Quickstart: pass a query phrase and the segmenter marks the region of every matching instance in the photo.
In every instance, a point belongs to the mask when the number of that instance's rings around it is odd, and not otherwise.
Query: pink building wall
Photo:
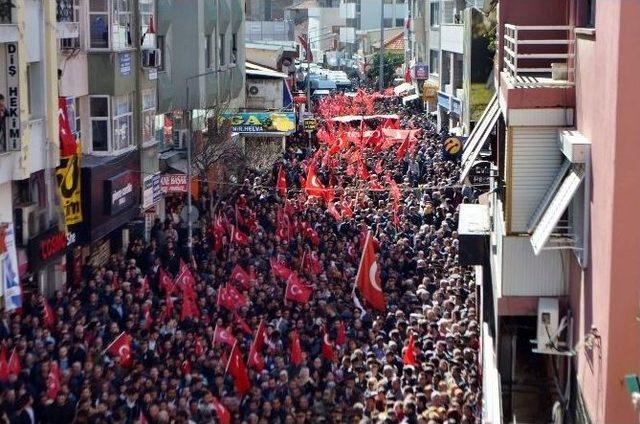
[[[640,323],[635,319],[639,311],[640,291],[640,223],[638,209],[640,202],[640,138],[638,110],[640,91],[637,75],[640,68],[640,24],[640,2],[624,0],[597,1],[595,37],[577,36],[576,101],[576,122],[578,130],[592,141],[591,223],[590,256],[589,265],[584,275],[576,265],[572,265],[571,302],[575,317],[575,338],[580,342],[593,325],[601,337],[594,345],[593,350],[581,348],[576,358],[577,379],[591,419],[596,423],[627,423],[638,422],[638,415],[633,409],[624,381],[624,375],[631,373],[640,373]]]

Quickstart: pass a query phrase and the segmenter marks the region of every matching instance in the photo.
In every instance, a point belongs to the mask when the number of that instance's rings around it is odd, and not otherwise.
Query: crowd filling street
[[[292,142],[269,174],[248,173],[232,188],[193,199],[201,218],[190,250],[178,213],[168,213],[165,221],[156,220],[149,242],[133,239],[125,252],[116,252],[103,268],[85,267],[81,279],[48,299],[34,293],[19,313],[4,313],[0,325],[2,348],[0,355],[0,420],[13,423],[342,423],[480,423],[480,394],[478,301],[472,271],[458,264],[457,222],[459,205],[476,201],[473,188],[458,186],[459,161],[443,152],[441,138],[426,114],[393,98],[362,91],[354,99],[339,95],[324,98],[317,106],[319,125],[316,148]],[[342,123],[330,120],[336,115],[394,115]],[[167,203],[170,210],[180,211],[181,204]]]

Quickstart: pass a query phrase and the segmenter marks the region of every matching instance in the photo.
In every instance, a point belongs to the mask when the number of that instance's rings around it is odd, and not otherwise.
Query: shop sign
[[[315,118],[311,117],[305,117],[303,122],[304,130],[310,132],[315,131],[317,127],[317,121]]]
[[[61,159],[61,166],[56,169],[56,176],[58,184],[58,190],[64,215],[66,225],[69,226],[82,222],[81,192],[81,186],[80,179],[81,175],[80,162],[80,154],[77,153],[68,158]]]
[[[63,254],[67,248],[67,235],[64,231],[60,231],[58,227],[56,226],[33,238],[29,242],[27,250],[29,265],[32,270],[40,269],[45,264]]]
[[[134,179],[136,176],[132,171],[126,171],[104,181],[105,185],[105,213],[112,215],[116,215],[134,206],[136,198],[134,188]]]
[[[119,56],[120,72],[123,76],[127,76],[130,75],[131,71],[131,53],[121,53]]]
[[[427,80],[424,84],[423,89],[423,100],[428,102],[429,101],[433,101],[436,99],[438,91],[438,87],[439,87],[436,83],[428,81]]]
[[[429,74],[428,69],[428,65],[423,63],[417,63],[414,67],[414,75],[416,79],[421,80],[428,79]]]
[[[296,125],[295,114],[292,112],[244,112],[242,113],[223,113],[223,119],[231,120],[232,131],[239,133],[275,133],[273,132],[289,133],[295,131]]]
[[[462,144],[461,140],[457,137],[448,137],[443,143],[443,147],[446,153],[451,156],[457,156],[462,149]]]
[[[187,184],[187,174],[163,174],[161,178],[161,191],[163,194],[178,193],[185,193],[188,191]]]
[[[14,228],[12,221],[1,225],[4,230],[4,242],[7,253],[2,261],[2,285],[5,311],[9,312],[22,307],[22,294],[18,270],[18,262]]]
[[[476,161],[470,170],[468,176],[471,185],[475,186],[479,186],[480,190],[488,191],[490,183],[490,171],[491,163],[488,161]]]
[[[5,132],[4,136],[6,140],[8,150],[21,150],[20,108],[19,87],[18,48],[18,43],[6,43],[6,84],[7,86],[5,110]]]
[[[142,205],[142,209],[146,210],[156,204],[160,201],[162,195],[161,190],[161,175],[159,172],[151,175],[146,175],[143,179]]]

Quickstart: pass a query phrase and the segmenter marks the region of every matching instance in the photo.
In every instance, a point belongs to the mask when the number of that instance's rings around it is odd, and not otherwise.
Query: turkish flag
[[[313,291],[312,288],[306,285],[299,279],[297,275],[293,274],[288,279],[285,291],[285,299],[294,301],[299,303],[306,304],[308,301]]]
[[[277,189],[278,193],[280,197],[286,197],[287,190],[287,186],[286,175],[284,171],[284,167],[281,165],[278,172]]]
[[[113,357],[119,358],[121,366],[126,367],[130,367],[133,363],[133,358],[131,348],[132,336],[126,333],[127,332],[123,332],[117,336],[111,344],[107,347],[106,351]]]
[[[302,224],[303,231],[303,235],[311,241],[311,242],[314,246],[318,246],[320,241],[320,238],[316,231],[314,230],[312,226],[305,222],[305,223]]]
[[[354,213],[348,201],[347,200],[343,200],[341,204],[342,210],[342,215],[348,218],[349,218],[353,217]]]
[[[409,147],[409,141],[410,135],[408,134],[396,152],[396,159],[398,160],[402,160],[406,155],[408,151]]]
[[[407,66],[405,70],[405,76],[404,74],[405,82],[410,83],[411,83],[412,79],[411,75],[410,68]]]
[[[182,306],[180,319],[183,321],[190,318],[193,319],[200,318],[201,314],[194,298],[185,295],[182,299]]]
[[[381,286],[377,260],[372,238],[368,231],[364,243],[364,250],[356,278],[356,283],[361,293],[367,302],[375,309],[379,311],[386,311],[386,301]]]
[[[329,335],[327,331],[323,328],[322,335],[322,346],[321,351],[323,358],[328,359],[326,360],[332,361],[334,358],[334,354],[333,345],[329,339]]]
[[[215,410],[219,420],[221,424],[231,424],[231,415],[228,409],[221,403],[217,397],[213,396],[212,402],[214,410]]]
[[[182,363],[180,368],[183,375],[191,374],[192,366],[191,368],[191,363],[187,360],[185,359]]]
[[[237,392],[242,395],[245,395],[249,393],[252,386],[249,377],[247,368],[243,360],[238,344],[237,342],[232,348],[227,366],[227,371],[234,379],[234,384]]]
[[[248,366],[254,369],[259,372],[260,372],[265,369],[265,364],[264,359],[261,355],[258,350],[253,349],[253,345],[249,352],[248,362]]]
[[[385,174],[385,179],[386,181],[389,186],[389,192],[391,197],[395,203],[399,202],[401,198],[401,192],[397,183],[393,180],[389,174]]]
[[[173,315],[173,300],[169,292],[168,294],[168,291],[165,295],[165,302],[164,317],[165,321],[171,319]]]
[[[231,275],[231,279],[240,283],[244,289],[249,289],[250,278],[249,274],[238,264],[236,264],[232,271]]]
[[[337,328],[336,344],[340,346],[345,344],[346,342],[346,330],[344,322],[340,321]]]
[[[0,381],[7,381],[9,377],[9,371],[7,359],[6,354],[6,348],[3,344],[1,351],[0,349]]]
[[[228,330],[217,325],[214,329],[213,341],[214,345],[218,343],[226,344],[233,348],[237,340]]]
[[[291,334],[291,363],[298,367],[302,363],[303,359],[301,346],[299,337],[297,331],[293,330]]]
[[[143,326],[142,324],[143,329],[148,330],[150,329],[153,324],[153,318],[151,313],[151,309],[152,308],[148,307],[145,312],[144,315]]]
[[[165,291],[165,293],[170,294],[174,291],[175,287],[175,285],[173,281],[169,275],[164,269],[160,268],[159,273],[159,285],[160,289]]]
[[[241,231],[235,226],[232,226],[231,233],[231,242],[241,246],[245,246],[249,244],[249,237]]]
[[[186,263],[180,260],[180,266],[179,270],[178,275],[175,281],[175,285],[180,288],[182,292],[185,297],[194,298],[196,297],[195,292],[195,280],[191,272]]]
[[[365,181],[369,179],[370,175],[370,174],[366,165],[361,159],[358,164],[358,177]]]
[[[53,361],[50,361],[50,370],[47,376],[47,397],[52,400],[56,398],[57,395],[61,388],[61,380],[59,367],[57,362]]]
[[[333,202],[329,202],[327,206],[327,211],[335,220],[339,222],[343,220],[341,215],[336,208],[335,204]]]
[[[274,259],[271,259],[271,271],[273,275],[286,281],[292,274],[292,272],[285,264]]]
[[[259,351],[264,347],[266,340],[266,327],[263,320],[261,320],[261,321],[256,332],[256,334],[252,344],[252,349],[255,345],[255,349]]]
[[[45,326],[49,329],[53,328],[55,326],[56,322],[56,318],[53,310],[46,299],[47,298],[43,298],[43,322]]]
[[[59,122],[60,154],[61,159],[74,155],[77,151],[77,145],[75,137],[71,131],[68,117],[66,99],[63,97],[59,97],[59,108],[58,112]]]
[[[305,185],[305,189],[306,193],[310,196],[320,197],[324,197],[325,189],[324,185],[319,181],[316,172],[316,167],[313,163],[309,168]]]
[[[415,348],[414,335],[411,331],[409,339],[408,344],[403,354],[403,365],[417,365],[417,361],[415,355]]]
[[[228,284],[218,289],[218,297],[217,302],[218,306],[222,306],[230,311],[234,311],[239,308],[243,307],[247,305],[247,301],[246,297],[239,292],[232,286]]]

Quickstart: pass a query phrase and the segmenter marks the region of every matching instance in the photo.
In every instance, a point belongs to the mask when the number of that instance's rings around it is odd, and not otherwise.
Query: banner
[[[165,194],[176,193],[187,193],[188,189],[187,184],[187,174],[163,174],[161,177],[161,193]]]
[[[13,223],[10,222],[3,225],[4,229],[4,241],[6,248],[6,254],[3,261],[3,267],[2,271],[3,279],[3,290],[5,310],[9,312],[22,307],[22,295],[18,270],[17,253]]]
[[[68,158],[61,159],[61,165],[56,171],[56,176],[58,184],[60,198],[65,218],[65,224],[68,226],[82,222],[81,192],[80,171],[80,148],[78,152]]]
[[[223,119],[227,119],[231,120],[232,128],[232,132],[243,133],[269,133],[278,132],[287,133],[295,131],[296,127],[296,120],[293,112],[286,112],[282,113],[276,112],[245,112],[243,113],[226,113],[222,114]]]

